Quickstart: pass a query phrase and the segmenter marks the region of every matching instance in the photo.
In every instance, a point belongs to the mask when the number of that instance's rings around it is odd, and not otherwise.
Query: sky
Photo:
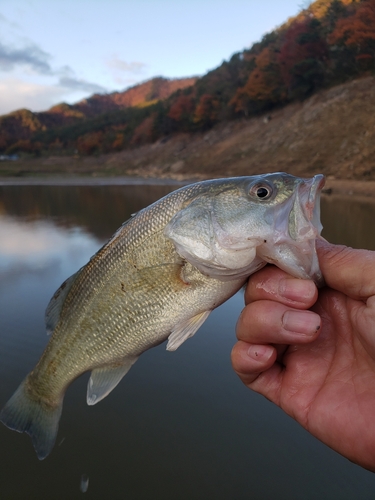
[[[218,66],[234,54],[250,46],[310,3],[305,0],[0,0],[0,114],[5,114],[20,108],[41,111],[61,102],[72,104],[93,94],[120,91],[156,76],[175,78],[202,75]]]

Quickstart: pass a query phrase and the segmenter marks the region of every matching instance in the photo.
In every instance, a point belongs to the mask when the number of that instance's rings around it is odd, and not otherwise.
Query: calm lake
[[[96,499],[157,500],[328,499],[375,499],[375,475],[351,463],[312,437],[295,422],[267,400],[245,388],[231,369],[230,353],[235,340],[235,325],[243,304],[241,292],[214,312],[196,335],[173,353],[167,352],[164,344],[145,353],[111,394],[96,406],[88,407],[85,400],[88,374],[75,381],[67,392],[56,445],[49,457],[41,462],[36,458],[29,436],[12,432],[0,424],[0,444],[2,456],[0,471],[0,499],[72,499],[85,497]],[[45,333],[44,312],[50,298],[63,281],[85,263],[130,215],[174,189],[176,185],[37,185],[0,185],[0,408],[4,404],[37,361],[48,339]],[[332,242],[375,250],[375,203],[368,199],[331,196],[323,196],[322,207],[323,235]]]

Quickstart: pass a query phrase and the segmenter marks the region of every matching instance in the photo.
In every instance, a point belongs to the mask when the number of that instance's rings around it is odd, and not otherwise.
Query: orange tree
[[[273,106],[284,101],[286,97],[286,91],[280,70],[280,65],[278,61],[278,49],[272,44],[263,49],[255,58],[255,66],[249,76],[245,85],[238,89],[231,102],[234,107],[236,112],[242,112],[246,115],[250,113],[267,110]]]
[[[375,0],[367,0],[360,3],[349,17],[339,19],[336,24],[335,28],[329,37],[329,42],[336,47],[338,52],[349,54],[355,61],[355,71],[360,72],[367,69],[375,70]]]

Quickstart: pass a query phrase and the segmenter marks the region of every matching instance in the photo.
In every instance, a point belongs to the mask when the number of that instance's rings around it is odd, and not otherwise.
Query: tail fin
[[[18,432],[25,432],[30,435],[35,450],[39,459],[42,460],[49,454],[53,447],[55,442],[58,429],[58,425],[62,409],[62,402],[57,408],[48,408],[40,402],[34,400],[30,398],[25,387],[25,381],[23,381],[19,387],[4,407],[0,414],[0,421],[9,428]]]

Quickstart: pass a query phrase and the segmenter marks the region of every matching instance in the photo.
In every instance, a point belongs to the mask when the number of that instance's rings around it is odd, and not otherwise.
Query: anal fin
[[[183,342],[194,335],[196,332],[208,317],[211,312],[210,310],[202,312],[193,317],[176,325],[176,326],[168,337],[168,341],[166,349],[169,351],[173,351],[177,349]]]
[[[92,370],[90,379],[89,379],[87,391],[87,405],[94,405],[106,397],[118,384],[138,358],[138,356],[132,356],[125,359],[122,364],[110,365],[97,368]]]

